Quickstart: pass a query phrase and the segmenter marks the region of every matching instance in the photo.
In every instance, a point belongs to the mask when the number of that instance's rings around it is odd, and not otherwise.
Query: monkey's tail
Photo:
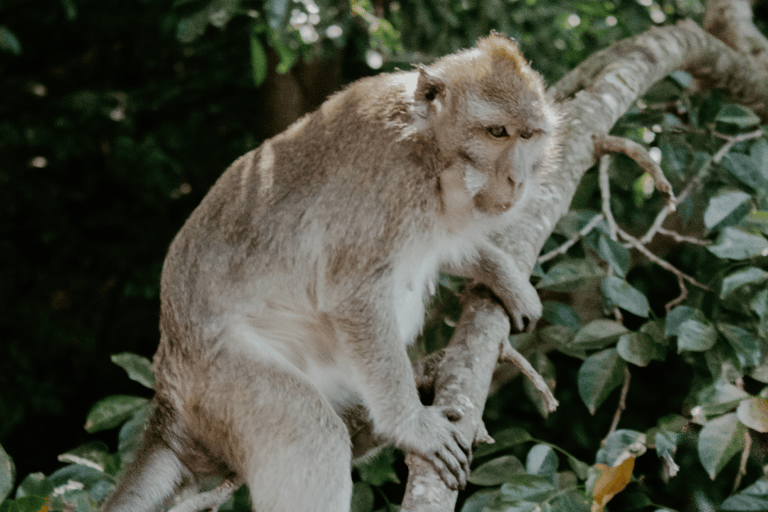
[[[161,510],[164,506],[168,504],[185,482],[189,481],[191,474],[178,457],[161,438],[154,436],[151,427],[144,433],[144,440],[136,458],[129,466],[112,495],[105,501],[100,510],[102,512],[149,512]]]

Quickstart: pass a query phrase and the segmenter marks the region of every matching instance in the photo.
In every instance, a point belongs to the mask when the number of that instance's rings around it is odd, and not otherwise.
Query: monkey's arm
[[[478,257],[474,263],[460,268],[451,267],[447,268],[449,272],[474,279],[477,283],[486,285],[502,303],[514,326],[519,332],[536,323],[542,314],[542,305],[537,292],[523,272],[519,268],[512,257],[489,241],[485,241],[478,249]]]
[[[425,407],[421,404],[414,382],[414,374],[403,343],[398,334],[393,313],[382,310],[381,301],[377,307],[357,301],[355,305],[358,313],[365,312],[354,325],[346,325],[362,393],[372,415],[376,434],[381,434],[393,441],[396,446],[408,452],[419,454],[433,465],[450,488],[464,487],[469,469],[469,453],[471,445],[457,430],[449,419],[458,419],[459,413],[452,408]]]

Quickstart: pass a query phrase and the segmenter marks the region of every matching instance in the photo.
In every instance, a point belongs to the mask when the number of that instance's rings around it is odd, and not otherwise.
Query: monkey
[[[171,243],[161,274],[160,344],[153,361],[157,383],[152,412],[139,453],[101,510],[105,512],[160,510],[188,483],[217,474],[247,484],[255,512],[348,512],[352,487],[350,434],[343,420],[345,410],[363,404],[378,436],[429,461],[452,490],[466,486],[472,439],[465,439],[453,423],[462,412],[420,403],[406,348],[420,332],[428,299],[440,269],[447,269],[485,284],[499,298],[518,330],[541,317],[542,307],[535,289],[510,257],[491,242],[488,235],[512,223],[525,201],[528,182],[538,173],[553,172],[561,114],[546,95],[542,77],[532,69],[513,40],[494,32],[471,48],[440,58],[431,65],[360,79],[329,98],[319,109],[235,161],[213,186]]]

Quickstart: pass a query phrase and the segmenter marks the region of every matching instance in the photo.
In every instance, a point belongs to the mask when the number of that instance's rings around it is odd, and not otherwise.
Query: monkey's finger
[[[439,451],[431,456],[425,456],[437,471],[441,478],[450,489],[455,490],[459,489],[461,481],[455,471],[451,470],[446,463],[440,456],[440,451]]]
[[[471,453],[471,444],[462,433],[457,430],[452,431],[453,438],[461,449],[464,456]]]
[[[465,466],[465,458],[463,457],[458,458],[449,450],[442,449],[437,452],[437,459],[443,463],[447,471],[451,473],[452,479],[456,481],[455,487],[450,487],[453,489],[462,489],[466,486],[468,470]]]

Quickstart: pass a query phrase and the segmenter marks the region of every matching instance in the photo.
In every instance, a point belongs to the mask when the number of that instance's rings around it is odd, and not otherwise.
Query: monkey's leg
[[[208,443],[227,440],[231,468],[248,484],[255,512],[345,512],[349,510],[351,495],[351,452],[349,432],[324,395],[299,371],[270,360],[261,360],[241,353],[236,355],[221,355],[210,375],[220,375],[207,381],[207,407],[214,418],[224,419],[224,432],[212,433]]]
[[[120,481],[118,487],[102,506],[101,512],[121,512],[156,511],[161,509],[163,505],[167,504],[179,488],[191,478],[191,474],[174,453],[158,436],[151,419],[148,428],[144,435],[144,439],[136,459],[132,462],[127,471]]]

